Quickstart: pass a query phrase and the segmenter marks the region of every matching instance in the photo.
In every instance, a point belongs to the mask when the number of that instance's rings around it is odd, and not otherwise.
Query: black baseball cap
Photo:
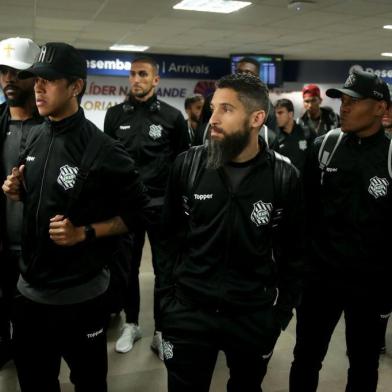
[[[87,65],[85,60],[77,49],[70,45],[65,43],[50,42],[42,46],[35,62],[31,67],[18,73],[19,79],[26,79],[34,76],[38,76],[48,80],[54,80],[69,77],[77,77],[85,80],[87,76]]]
[[[354,98],[358,98],[363,99],[368,98],[380,101],[385,100],[388,104],[390,101],[390,93],[387,84],[379,77],[373,73],[360,70],[354,70],[349,76],[341,89],[330,88],[326,91],[326,95],[331,98],[340,98],[344,94]]]

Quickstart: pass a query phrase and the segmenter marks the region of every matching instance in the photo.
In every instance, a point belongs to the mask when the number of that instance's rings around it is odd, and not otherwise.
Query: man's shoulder
[[[182,115],[181,111],[173,106],[159,99],[157,101],[159,102],[160,108],[160,112],[164,113],[164,114],[169,116],[175,118],[180,114]]]
[[[108,109],[106,114],[110,113],[111,114],[116,114],[124,112],[123,105],[124,107],[124,103],[120,103],[112,106]]]

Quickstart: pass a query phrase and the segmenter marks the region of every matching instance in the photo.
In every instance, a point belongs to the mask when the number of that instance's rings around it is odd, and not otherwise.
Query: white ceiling
[[[298,12],[287,7],[288,0],[252,0],[252,5],[232,14],[217,14],[175,10],[171,7],[180,0],[0,0],[0,39],[16,36],[33,38],[38,44],[53,41],[67,42],[81,49],[107,49],[113,44],[137,44],[150,46],[149,52],[154,53],[188,55],[201,55],[225,57],[232,53],[261,53],[282,54],[288,59],[374,60],[386,58],[380,56],[380,52],[392,52],[392,30],[381,29],[384,24],[392,24],[392,0],[315,0],[316,4],[307,4],[302,11]]]

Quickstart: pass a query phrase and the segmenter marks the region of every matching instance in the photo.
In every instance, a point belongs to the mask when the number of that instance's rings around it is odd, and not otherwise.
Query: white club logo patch
[[[163,352],[164,359],[168,360],[174,357],[173,349],[174,347],[172,343],[168,341],[164,340],[162,340]]]
[[[300,140],[299,143],[299,149],[303,151],[307,149],[307,140]]]
[[[76,167],[70,167],[69,165],[65,165],[60,168],[60,172],[58,177],[57,179],[57,183],[59,184],[66,190],[73,188],[75,184],[76,176],[78,172],[79,169]]]
[[[259,201],[253,204],[253,210],[251,214],[251,219],[256,225],[258,227],[262,225],[266,225],[269,223],[271,216],[271,212],[273,208],[272,204],[270,203],[264,203],[263,201]]]
[[[379,197],[386,196],[387,194],[387,188],[389,184],[388,180],[385,178],[380,178],[376,176],[370,179],[370,184],[368,189],[369,193],[377,199]]]
[[[161,125],[157,125],[153,124],[154,125],[150,125],[149,132],[149,136],[154,140],[158,139],[162,137],[162,132],[163,128]]]

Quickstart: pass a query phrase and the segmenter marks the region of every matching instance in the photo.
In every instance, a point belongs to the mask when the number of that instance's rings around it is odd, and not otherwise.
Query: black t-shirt
[[[241,182],[251,170],[253,165],[258,161],[259,152],[255,157],[248,161],[239,163],[237,162],[231,162],[227,163],[224,167],[224,171],[228,178],[233,192],[236,192]]]

